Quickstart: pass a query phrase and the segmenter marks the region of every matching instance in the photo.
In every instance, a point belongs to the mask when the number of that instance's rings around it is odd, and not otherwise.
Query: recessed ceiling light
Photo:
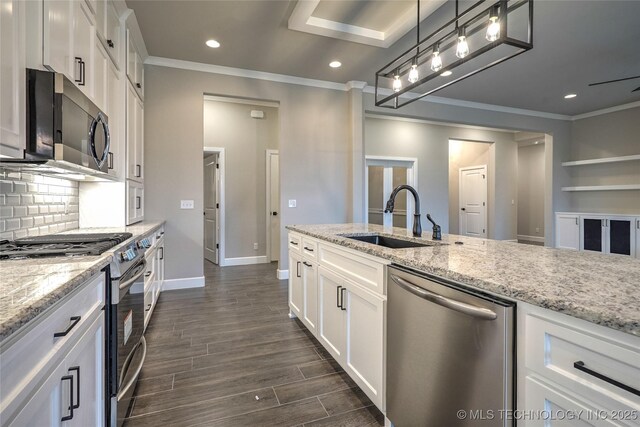
[[[216,48],[220,47],[220,43],[217,41],[213,39],[209,39],[211,40],[207,40],[206,43],[207,46],[212,48]]]
[[[574,93],[571,93],[566,95],[563,97],[566,99],[568,99],[574,98],[578,95]]]
[[[534,143],[535,145],[539,144],[539,141],[535,141]]]
[[[448,71],[446,71],[440,74],[442,75],[440,76],[447,77],[449,76],[452,75],[452,71],[446,70]]]
[[[330,61],[329,66],[332,68],[338,68],[342,65],[340,61],[335,60],[331,62]]]

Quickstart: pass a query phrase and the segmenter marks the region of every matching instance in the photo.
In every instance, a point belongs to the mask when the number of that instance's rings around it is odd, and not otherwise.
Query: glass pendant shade
[[[394,92],[399,92],[402,88],[402,83],[399,75],[394,76],[393,87]]]
[[[416,64],[413,64],[409,72],[408,79],[409,82],[413,84],[419,80],[419,75]]]
[[[442,59],[440,56],[439,51],[434,51],[433,54],[430,67],[432,71],[437,72],[442,68]]]
[[[461,59],[465,57],[469,54],[469,48],[464,28],[461,28],[458,34],[458,40],[456,50],[456,56]]]

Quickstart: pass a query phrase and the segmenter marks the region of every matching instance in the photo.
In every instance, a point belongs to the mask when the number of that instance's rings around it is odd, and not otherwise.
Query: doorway
[[[460,234],[472,237],[476,237],[487,238],[487,198],[488,192],[487,181],[487,165],[478,166],[465,167],[459,168],[459,203],[460,209],[459,218]]]
[[[209,261],[215,264],[219,264],[219,237],[220,233],[219,218],[220,205],[219,196],[219,186],[220,184],[218,156],[217,152],[211,155],[205,152],[204,167],[204,183],[203,181],[204,194],[204,258]]]
[[[280,202],[279,179],[279,154],[278,150],[266,150],[266,195],[267,199],[266,203],[267,209],[267,257],[269,262],[278,261],[280,252]]]
[[[394,213],[384,213],[386,204],[394,188],[403,184],[409,185],[417,189],[417,158],[386,157],[380,156],[366,156],[366,174],[365,189],[367,212],[366,219],[367,223],[382,225],[386,227],[394,227],[411,228],[413,224],[413,214],[414,210],[413,201],[408,192],[396,199]]]

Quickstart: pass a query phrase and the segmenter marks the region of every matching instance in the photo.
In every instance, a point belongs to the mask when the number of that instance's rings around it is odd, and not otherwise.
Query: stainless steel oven
[[[146,342],[143,335],[144,329],[144,293],[136,290],[144,288],[144,276],[146,269],[146,262],[142,252],[137,250],[137,245],[133,243],[123,251],[113,255],[124,264],[128,264],[126,269],[120,277],[111,277],[111,297],[109,327],[110,338],[109,353],[109,393],[110,397],[109,406],[109,426],[121,426],[129,413],[135,387],[146,357]],[[117,267],[115,275],[119,275]]]

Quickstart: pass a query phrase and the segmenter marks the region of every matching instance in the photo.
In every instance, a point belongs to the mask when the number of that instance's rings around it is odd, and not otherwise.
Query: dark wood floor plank
[[[145,361],[141,374],[141,378],[150,378],[170,374],[183,372],[192,370],[193,364],[193,358],[189,357],[189,358],[170,360],[163,360],[158,362],[151,360]]]
[[[353,388],[356,385],[346,373],[342,372],[318,377],[280,386],[274,387],[278,399],[282,404],[291,402],[340,390]]]
[[[332,416],[357,409],[372,406],[373,404],[363,391],[356,387],[354,388],[330,393],[319,397],[320,400],[328,414]]]
[[[384,426],[384,416],[373,407],[369,407],[341,414],[304,424],[304,427],[356,427],[379,426]]]
[[[315,362],[303,365],[298,366],[306,379],[308,379],[320,376],[339,372],[343,371],[340,365],[332,359],[328,360],[322,360]]]
[[[156,393],[164,391],[171,390],[173,386],[174,374],[170,374],[144,379],[140,379],[136,386],[136,395],[139,396]]]
[[[245,414],[213,422],[207,425],[214,427],[239,427],[296,426],[311,420],[315,420],[327,416],[326,412],[316,397],[305,400],[260,411]]]

